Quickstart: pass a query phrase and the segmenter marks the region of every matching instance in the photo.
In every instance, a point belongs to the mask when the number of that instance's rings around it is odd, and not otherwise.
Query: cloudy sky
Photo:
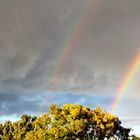
[[[140,49],[140,0],[86,0],[24,0],[1,0],[0,3],[0,113],[1,115],[0,120],[3,121],[9,119],[13,120],[23,113],[38,114],[48,110],[47,109],[50,103],[55,103],[59,105],[69,102],[78,103],[88,106],[92,108],[97,105],[101,105],[106,111],[110,107],[112,99],[131,62]],[[121,100],[115,112],[119,116],[125,120],[131,119],[134,125],[140,123],[140,113],[139,109],[140,93],[140,89],[139,85],[140,81],[138,72],[138,74],[129,87],[129,92]],[[73,47],[68,55],[65,54],[64,48],[70,47],[70,42],[73,42]],[[79,34],[75,36],[76,30],[79,30]],[[61,64],[64,60],[63,68],[61,68]],[[57,81],[51,79],[56,79],[57,76]]]

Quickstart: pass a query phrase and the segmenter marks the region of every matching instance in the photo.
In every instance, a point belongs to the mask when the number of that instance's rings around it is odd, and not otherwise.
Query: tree
[[[13,136],[12,137],[13,130],[12,123],[10,121],[6,121],[4,124],[3,130],[2,134],[3,132],[2,139],[8,140],[12,140]]]
[[[24,139],[26,134],[30,131],[32,130],[31,116],[24,114],[21,116],[21,119],[13,124],[13,128],[14,130],[13,135],[14,139],[19,139],[20,140]]]
[[[130,129],[127,129],[121,126],[121,124],[120,120],[116,117],[106,112],[103,112],[100,107],[98,107],[94,110],[90,110],[89,108],[81,106],[77,104],[66,104],[61,107],[63,108],[59,108],[55,105],[53,103],[50,107],[49,114],[51,116],[51,120],[49,132],[51,136],[57,139],[78,139],[82,140],[95,139],[100,139],[109,138],[107,139],[113,138],[128,139],[129,135]]]
[[[51,105],[48,113],[37,116],[32,117],[28,115],[24,114],[21,117],[17,122],[12,123],[9,121],[5,121],[4,125],[0,124],[0,140],[102,140],[107,139],[114,140],[112,139],[119,140],[127,140],[132,137],[129,136],[130,129],[125,128],[121,126],[121,122],[118,118],[111,114],[102,110],[100,107],[96,107],[96,108],[92,110],[89,108],[78,104],[74,104],[68,103],[70,104],[65,104],[60,107],[54,104]],[[138,138],[133,136],[133,140],[138,140]]]

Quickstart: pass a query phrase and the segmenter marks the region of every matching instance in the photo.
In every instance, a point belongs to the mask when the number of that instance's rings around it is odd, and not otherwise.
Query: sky
[[[0,120],[4,121],[8,119],[14,120],[24,113],[34,114],[39,114],[43,112],[47,112],[48,107],[51,103],[55,103],[59,105],[69,102],[78,103],[94,108],[96,105],[100,105],[104,109],[108,110],[109,107],[113,99],[115,92],[120,84],[131,62],[140,49],[140,14],[140,0],[119,0],[115,1],[105,0],[36,0],[1,0],[0,3],[0,113],[1,115]],[[140,95],[140,85],[139,72],[129,87],[129,92],[123,96],[115,111],[116,115],[117,115],[124,120],[124,124],[136,125],[140,124],[140,113],[139,109]],[[65,54],[64,48],[68,48],[68,46],[73,45],[73,47],[69,53]],[[79,31],[77,35],[74,34],[77,30]],[[61,69],[61,63],[63,64]]]

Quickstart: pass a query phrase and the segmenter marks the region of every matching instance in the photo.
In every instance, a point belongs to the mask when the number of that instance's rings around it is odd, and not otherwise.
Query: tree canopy
[[[120,119],[119,118],[102,110],[100,107],[97,107],[93,110],[87,107],[79,105],[80,104],[74,104],[68,103],[70,104],[65,104],[60,107],[54,104],[50,105],[48,113],[37,116],[32,117],[29,115],[23,114],[19,120],[15,122],[6,121],[3,125],[1,123],[0,126],[0,140],[102,140],[106,139],[113,140],[126,140],[130,139],[129,135],[130,129],[122,127]],[[131,139],[136,139],[137,140],[139,138],[133,136],[133,138],[131,136]]]

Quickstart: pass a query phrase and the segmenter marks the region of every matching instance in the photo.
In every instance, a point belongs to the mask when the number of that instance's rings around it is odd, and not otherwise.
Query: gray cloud
[[[111,97],[105,96],[107,97],[102,98],[102,96],[92,95],[88,94],[90,95],[81,94],[69,93],[71,92],[63,93],[62,95],[62,92],[52,93],[53,92],[48,93],[44,92],[40,92],[40,94],[36,93],[28,95],[27,94],[23,95],[16,94],[2,93],[0,95],[0,113],[4,115],[12,115],[17,114],[15,115],[19,116],[24,113],[33,114],[39,114],[43,112],[47,112],[49,107],[51,103],[54,103],[60,106],[61,105],[65,103],[71,102],[76,103],[83,104],[81,105],[86,105],[92,108],[95,107],[96,104],[100,105],[107,109],[108,109],[109,105],[111,101]],[[93,102],[93,98],[95,99]]]
[[[56,64],[59,51],[64,47],[65,43],[66,35],[72,28],[75,23],[79,19],[79,22],[83,17],[81,15],[83,11],[87,8],[85,0],[67,1],[69,0],[51,1],[47,1],[41,0],[39,3],[37,0],[21,1],[14,0],[12,1],[1,1],[0,16],[0,58],[0,83],[2,91],[9,90],[15,91],[36,89],[45,86],[50,76],[51,71]],[[108,88],[113,88],[118,84],[130,61],[138,50],[139,48],[139,39],[140,33],[139,22],[140,24],[139,15],[139,6],[140,2],[138,0],[130,1],[126,0],[122,1],[120,0],[116,2],[107,0],[104,1],[100,0],[91,14],[82,31],[81,34],[77,40],[75,49],[73,51],[72,56],[68,56],[69,60],[66,67],[63,72],[57,85],[52,85],[49,87],[54,87],[60,90],[68,90],[72,89],[79,90],[85,90],[90,89],[94,91],[104,86]],[[87,1],[91,3],[91,0]]]
[[[39,108],[39,105],[41,101],[41,97],[39,97],[35,95],[33,96],[35,97],[26,96],[22,96],[14,94],[2,93],[0,95],[0,111],[1,109],[0,113],[4,115],[9,115],[13,114],[20,115],[24,113],[32,113],[36,114],[37,112],[40,113],[39,110],[40,112]]]

